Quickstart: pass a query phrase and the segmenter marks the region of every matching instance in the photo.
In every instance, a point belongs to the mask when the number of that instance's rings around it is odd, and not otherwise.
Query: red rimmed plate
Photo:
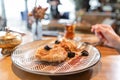
[[[91,45],[88,45],[87,49],[85,49],[89,52],[89,56],[80,56],[72,58],[61,63],[45,63],[38,61],[35,57],[35,55],[36,49],[42,45],[48,44],[48,43],[52,41],[53,40],[39,40],[41,41],[36,41],[25,44],[20,46],[15,50],[11,56],[12,62],[19,68],[25,71],[36,74],[45,75],[49,75],[53,76],[58,75],[66,75],[78,73],[82,72],[86,70],[87,70],[93,66],[99,61],[101,56],[100,57],[100,53],[97,48]]]

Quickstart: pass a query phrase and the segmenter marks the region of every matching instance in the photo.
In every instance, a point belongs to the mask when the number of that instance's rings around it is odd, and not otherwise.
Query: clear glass
[[[74,39],[75,37],[75,30],[76,24],[74,23],[66,23],[65,28],[65,35],[64,35],[66,39]]]
[[[34,38],[34,40],[41,40],[43,35],[42,32],[42,26],[41,21],[37,20],[32,24],[32,31]]]

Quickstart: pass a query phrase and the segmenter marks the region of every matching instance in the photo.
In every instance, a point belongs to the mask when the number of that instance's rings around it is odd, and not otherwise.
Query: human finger
[[[93,25],[91,29],[91,32],[96,32],[94,31],[98,28],[96,27],[99,27],[99,24],[95,24],[97,25]]]
[[[107,29],[112,30],[113,30],[112,26],[110,25],[104,24],[100,24],[101,26]]]

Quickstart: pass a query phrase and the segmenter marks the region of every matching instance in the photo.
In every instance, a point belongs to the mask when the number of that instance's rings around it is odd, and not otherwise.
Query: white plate
[[[40,41],[36,41],[28,43],[18,47],[13,53],[11,56],[11,58],[14,64],[19,68],[25,71],[36,74],[45,75],[66,75],[78,73],[82,72],[89,69],[90,68],[96,64],[100,59],[100,57],[101,57],[99,52],[97,48],[96,48],[91,45],[88,46],[86,50],[89,52],[89,56],[80,57],[69,59],[71,60],[65,61],[64,62],[57,64],[59,63],[43,63],[39,61],[35,58],[35,55],[36,49],[42,45],[47,44],[52,41],[50,40],[46,40],[42,41],[42,40]]]

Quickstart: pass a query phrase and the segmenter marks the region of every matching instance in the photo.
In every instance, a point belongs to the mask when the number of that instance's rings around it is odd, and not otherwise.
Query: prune
[[[60,42],[61,41],[57,40],[56,39],[55,44],[59,44]]]
[[[71,58],[73,58],[75,55],[75,53],[70,51],[68,53],[68,57]]]
[[[83,53],[80,55],[84,56],[88,56],[89,55],[88,51],[84,50],[80,53]]]
[[[44,48],[46,50],[50,50],[51,48],[51,46],[50,48],[47,44]]]

